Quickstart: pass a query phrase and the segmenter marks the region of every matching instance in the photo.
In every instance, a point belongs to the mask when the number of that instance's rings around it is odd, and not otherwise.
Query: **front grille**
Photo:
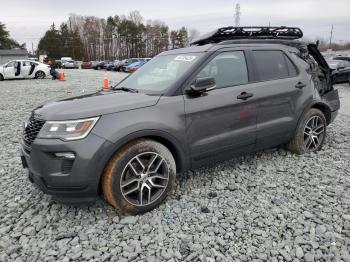
[[[29,120],[29,122],[25,128],[24,131],[23,135],[23,139],[26,144],[30,146],[36,138],[39,132],[43,126],[45,122],[46,121],[39,118],[34,115],[32,115]]]

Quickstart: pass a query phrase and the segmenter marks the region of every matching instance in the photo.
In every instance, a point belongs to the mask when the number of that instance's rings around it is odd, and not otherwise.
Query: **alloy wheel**
[[[138,206],[145,206],[153,203],[163,194],[167,187],[169,180],[169,172],[170,170],[168,164],[162,156],[153,152],[145,152],[137,155],[128,162],[123,171],[120,182],[120,188],[123,196],[130,204]]]
[[[322,144],[324,138],[325,132],[325,125],[323,122],[322,118],[318,116],[312,116],[307,122],[304,129],[304,145],[307,150],[312,151],[316,151]]]
[[[42,79],[46,76],[45,75],[43,72],[40,71],[36,73],[37,78]]]

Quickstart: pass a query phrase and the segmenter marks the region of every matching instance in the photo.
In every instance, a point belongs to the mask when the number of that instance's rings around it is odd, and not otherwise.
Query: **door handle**
[[[251,97],[253,97],[253,94],[252,93],[242,92],[241,94],[237,96],[237,99],[246,100]]]
[[[295,86],[295,88],[300,89],[304,88],[304,87],[307,85],[301,82],[298,82]]]

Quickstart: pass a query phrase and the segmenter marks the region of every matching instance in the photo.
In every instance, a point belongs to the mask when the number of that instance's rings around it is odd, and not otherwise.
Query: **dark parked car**
[[[93,69],[98,70],[103,69],[105,63],[107,63],[107,61],[102,61],[95,63],[92,67]]]
[[[44,104],[34,109],[24,129],[22,145],[22,163],[28,168],[30,180],[39,186],[45,193],[57,196],[64,200],[75,198],[90,200],[102,194],[109,203],[123,212],[134,214],[146,212],[158,206],[172,190],[177,173],[221,161],[240,154],[286,144],[290,151],[299,154],[320,151],[324,143],[328,126],[336,117],[340,104],[337,90],[333,88],[330,69],[315,44],[308,44],[298,40],[303,35],[301,29],[284,27],[248,28],[227,27],[219,29],[192,43],[191,47],[163,52],[113,88]]]
[[[341,60],[350,62],[350,56],[337,56],[332,59],[334,60]]]
[[[84,69],[91,69],[93,65],[91,61],[89,62],[84,62],[81,64],[81,68]]]
[[[334,60],[327,60],[327,62],[329,66],[333,72],[332,72],[335,76],[336,74],[336,79],[332,82],[337,83],[344,83],[346,82],[350,84],[350,62],[346,60],[338,60],[332,59]]]

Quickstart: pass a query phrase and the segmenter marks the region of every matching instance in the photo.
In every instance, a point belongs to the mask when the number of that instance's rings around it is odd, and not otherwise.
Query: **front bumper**
[[[109,158],[108,154],[111,143],[91,133],[89,136],[81,140],[65,142],[58,139],[36,139],[30,147],[22,142],[21,156],[23,167],[28,169],[30,181],[45,193],[54,196],[65,199],[89,199],[98,197],[99,193],[99,184],[101,175],[105,164]],[[73,159],[62,156],[62,153],[73,153],[76,157]]]

